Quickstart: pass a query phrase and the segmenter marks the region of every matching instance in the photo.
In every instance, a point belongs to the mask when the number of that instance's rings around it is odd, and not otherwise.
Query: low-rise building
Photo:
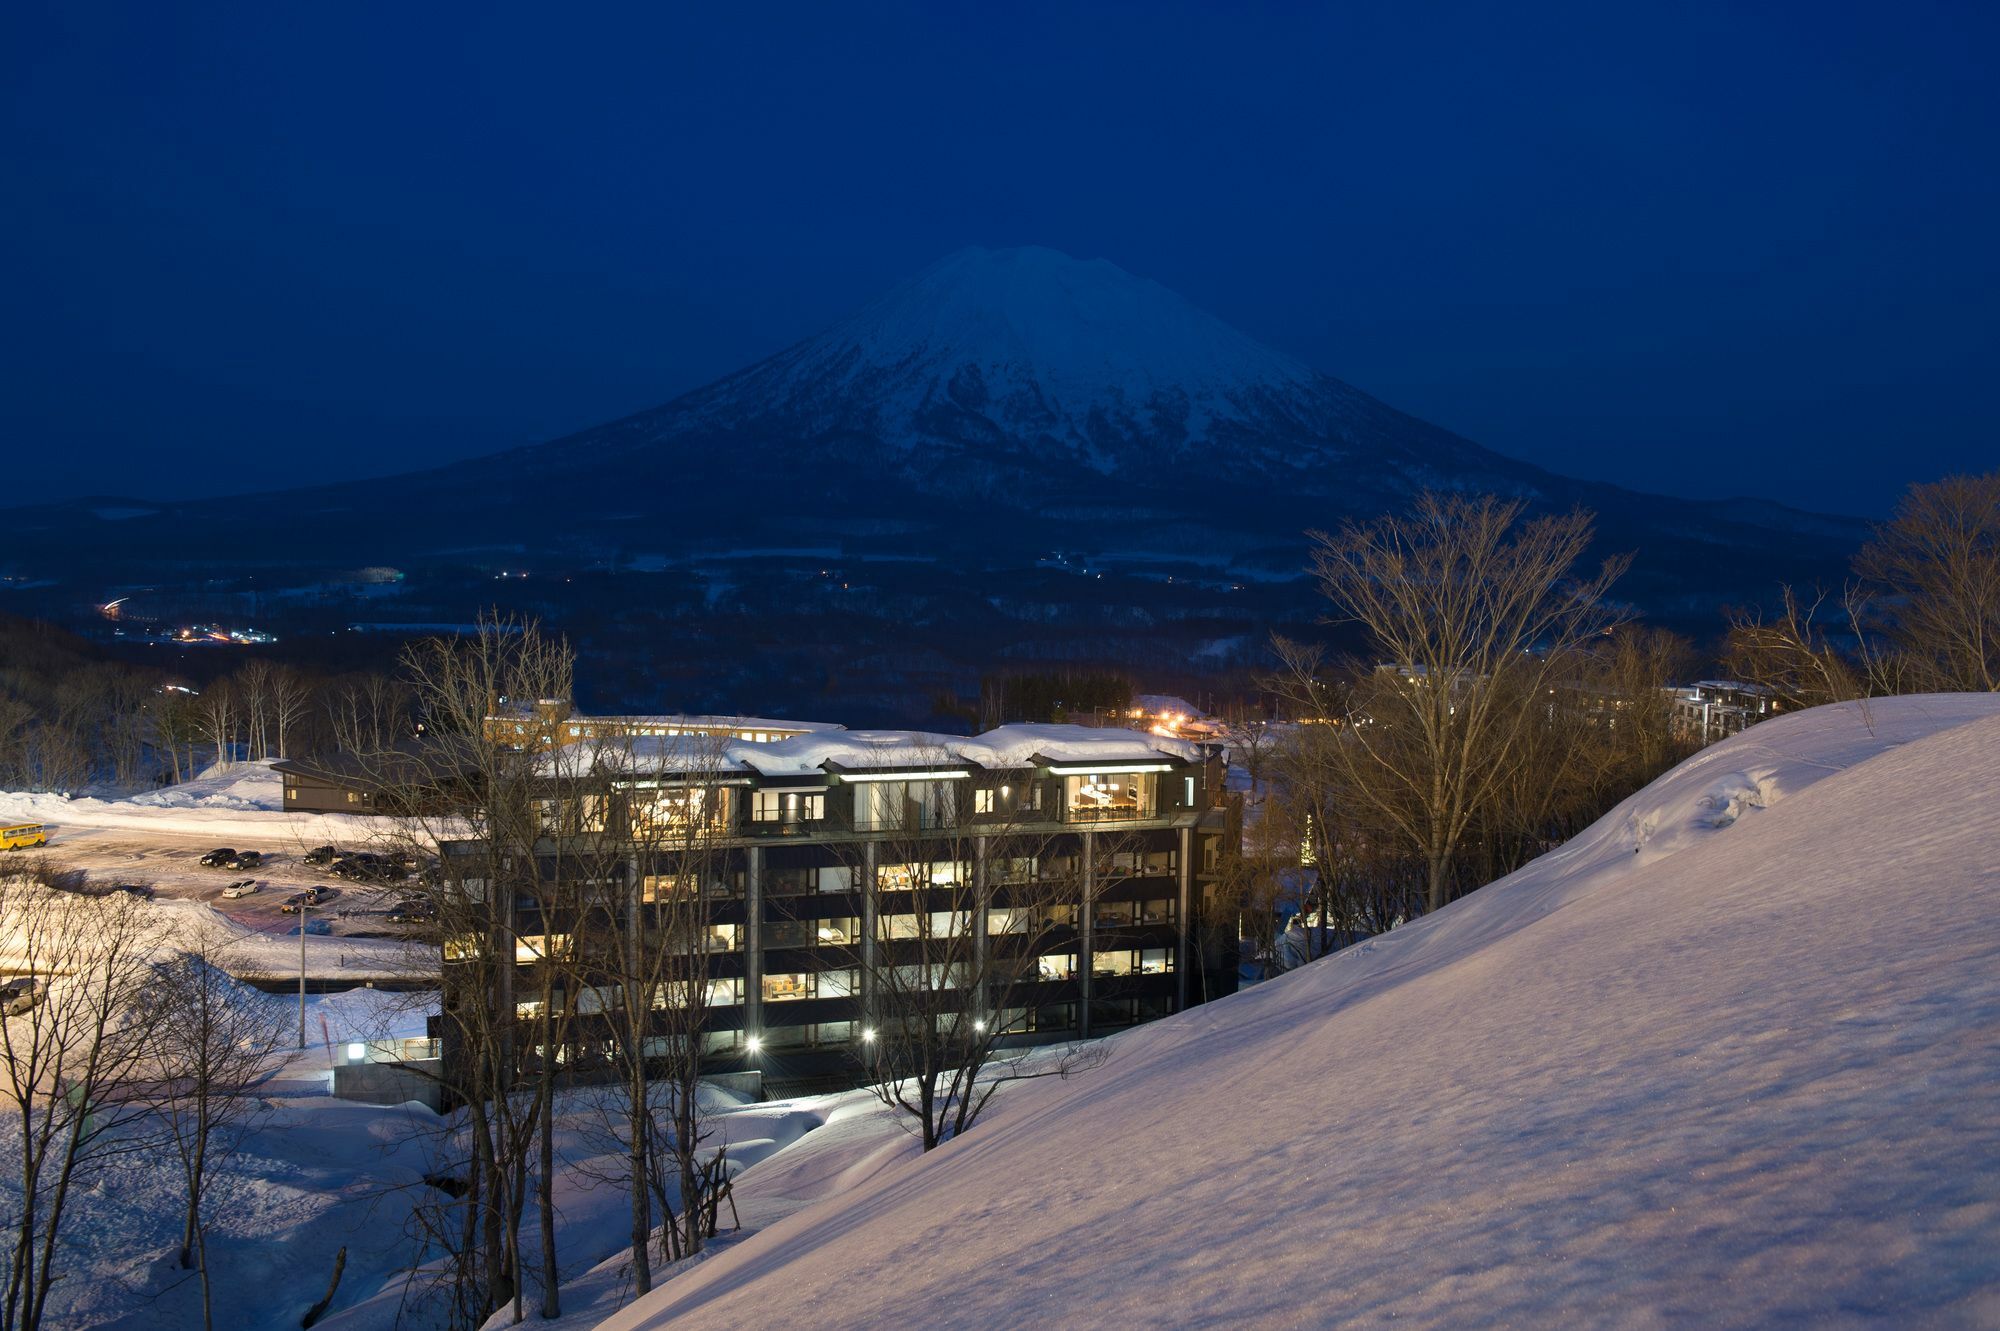
[[[716,1073],[755,1071],[783,1089],[854,1082],[899,975],[939,956],[940,939],[956,937],[979,992],[955,992],[947,976],[926,1000],[973,1012],[1012,1045],[1096,1036],[1173,1012],[1235,988],[1233,931],[1204,907],[1227,819],[1220,747],[1118,729],[1010,724],[975,737],[827,728],[765,743],[694,734],[629,737],[545,754],[545,864],[596,854],[602,893],[620,893],[619,927],[654,930],[662,918],[695,919],[691,955],[707,970],[706,1065]],[[561,950],[574,922],[564,901],[519,891],[499,903],[525,971]],[[608,975],[601,986],[565,978],[561,1001],[580,1014],[610,1011],[618,999]],[[446,844],[456,877],[477,893],[481,843]],[[580,1016],[574,1061],[590,1058],[591,1020]],[[510,986],[517,999],[534,986],[525,976]]]

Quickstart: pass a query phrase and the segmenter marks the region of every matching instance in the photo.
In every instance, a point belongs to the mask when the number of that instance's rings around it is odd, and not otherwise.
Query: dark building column
[[[1191,907],[1191,885],[1192,827],[1184,824],[1178,831],[1178,907],[1176,961],[1176,1011],[1187,1008],[1187,971],[1197,951],[1191,944],[1194,934]]]
[[[875,973],[879,943],[879,886],[876,861],[877,844],[871,841],[864,843],[861,866],[856,872],[861,880],[854,885],[861,894],[862,908],[862,970],[861,977],[860,1028],[864,1029],[873,1025],[875,1004]],[[861,1032],[857,1029],[856,1037],[857,1043]]]
[[[746,1035],[763,1036],[763,1020],[762,980],[764,974],[761,877],[764,855],[762,846],[752,846],[745,853],[745,921],[743,943],[745,954],[744,1006]]]
[[[974,836],[975,858],[973,864],[973,897],[972,926],[974,949],[974,974],[977,978],[977,986],[972,998],[975,1008],[973,1015],[976,1020],[994,1020],[998,1015],[992,1011],[990,999],[988,915],[990,900],[990,889],[988,860],[989,838],[983,834]]]
[[[1091,1031],[1091,1005],[1094,986],[1092,968],[1095,884],[1094,831],[1087,829],[1081,833],[1080,848],[1083,870],[1078,919],[1079,1038],[1089,1038]]]

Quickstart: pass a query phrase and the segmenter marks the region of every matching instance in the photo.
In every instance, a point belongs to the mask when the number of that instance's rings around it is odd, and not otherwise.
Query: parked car
[[[224,867],[234,870],[245,870],[261,867],[263,862],[262,852],[254,850],[242,850],[224,862]]]
[[[307,852],[302,859],[305,864],[316,867],[329,866],[342,857],[340,853],[334,845],[322,845]]]
[[[10,1016],[19,1015],[28,1011],[40,1000],[41,992],[38,980],[30,975],[9,980],[0,985],[0,1015]]]
[[[204,867],[223,867],[238,854],[234,848],[218,848],[202,856],[199,861],[200,865]]]
[[[299,913],[307,908],[317,906],[323,902],[323,893],[318,888],[308,888],[285,899],[281,904],[280,908],[283,913]]]
[[[243,879],[231,883],[222,890],[221,897],[228,899],[236,899],[257,893],[260,889],[258,883],[252,879]]]
[[[389,867],[381,856],[368,852],[359,852],[347,856],[335,863],[330,870],[334,876],[353,881],[371,882],[386,880],[390,875]]]
[[[154,895],[154,889],[150,885],[125,883],[112,886],[112,892],[128,894],[143,900],[151,900]]]
[[[396,903],[387,914],[388,922],[394,924],[416,924],[433,922],[436,913],[430,902],[419,900],[407,900]]]

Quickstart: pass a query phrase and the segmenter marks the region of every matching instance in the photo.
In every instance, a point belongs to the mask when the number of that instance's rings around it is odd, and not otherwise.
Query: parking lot
[[[94,887],[134,884],[149,887],[156,903],[200,903],[230,920],[244,936],[240,953],[244,973],[297,974],[299,917],[281,910],[286,899],[312,886],[321,889],[321,901],[307,913],[314,921],[325,921],[329,932],[320,934],[316,923],[305,940],[308,976],[323,981],[360,983],[435,968],[435,949],[424,944],[422,927],[389,922],[392,907],[413,894],[414,881],[378,884],[343,881],[323,866],[308,865],[303,857],[315,846],[281,835],[253,839],[235,834],[226,841],[176,828],[143,833],[127,829],[50,824],[48,846],[11,853],[85,871]],[[222,846],[260,852],[264,862],[251,870],[201,866],[200,857]],[[256,892],[233,899],[223,898],[224,888],[245,878],[256,882]],[[366,844],[338,844],[341,851],[371,849]]]

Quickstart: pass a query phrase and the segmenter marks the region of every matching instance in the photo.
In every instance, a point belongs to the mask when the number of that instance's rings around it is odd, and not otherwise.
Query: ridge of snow
[[[2000,1116],[1993,1112],[2000,1030],[2000,695],[1901,698],[1823,708],[1772,720],[1694,756],[1551,855],[1425,919],[1234,996],[1112,1038],[1107,1065],[1081,1077],[1016,1086],[969,1135],[756,1233],[603,1323],[611,1331],[800,1321],[819,1326],[1068,1324],[1287,1325],[1367,1320],[1438,1326],[1656,1323],[1746,1326],[1811,1320],[1991,1323],[2000,1312]]]

